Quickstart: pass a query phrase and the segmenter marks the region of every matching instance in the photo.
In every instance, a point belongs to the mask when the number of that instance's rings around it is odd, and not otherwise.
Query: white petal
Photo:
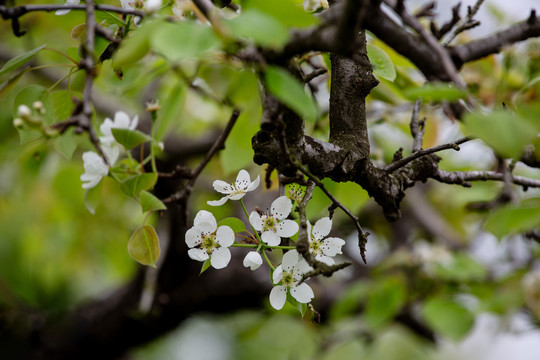
[[[113,127],[116,128],[129,129],[130,122],[130,118],[129,117],[125,112],[121,111],[117,111],[115,114],[114,119],[114,123]]]
[[[252,226],[258,231],[261,231],[263,227],[263,223],[260,215],[255,211],[253,211],[250,215],[249,217],[249,221]]]
[[[112,134],[112,130],[113,124],[112,120],[108,118],[106,118],[102,124],[100,126],[100,131],[104,136],[100,137],[100,139],[101,143],[105,144],[109,144],[115,142],[115,140]]]
[[[256,189],[259,185],[260,181],[260,176],[256,176],[258,177],[252,182],[251,182],[246,190],[247,191],[252,191]]]
[[[304,283],[303,283],[298,286],[290,288],[290,292],[291,294],[298,302],[303,303],[308,303],[313,299],[314,295],[314,294],[311,288],[308,284]]]
[[[211,201],[207,201],[207,204],[211,206],[220,206],[224,204],[228,199],[228,197],[226,196],[224,197],[223,197],[219,200]]]
[[[303,275],[313,270],[312,268],[305,260],[300,254],[299,256],[299,260],[295,265],[293,271],[293,276],[296,281],[300,281],[303,277]]]
[[[228,248],[222,247],[213,250],[211,258],[211,265],[216,269],[221,269],[227,266],[231,258],[231,254]]]
[[[295,250],[291,250],[289,251],[283,255],[282,262],[282,267],[285,271],[289,271],[298,263],[300,254]]]
[[[186,231],[185,237],[185,241],[189,248],[192,248],[201,243],[202,239],[201,238],[201,232],[198,228],[194,227],[192,227]]]
[[[198,248],[188,249],[188,256],[192,259],[198,261],[204,261],[208,259],[210,257],[209,256],[205,250]]]
[[[316,260],[326,264],[330,266],[334,265],[335,263],[334,259],[328,256],[318,253],[315,257]]]
[[[67,10],[58,10],[55,12],[55,16],[56,15],[60,16],[68,14],[71,10],[69,9]]]
[[[271,306],[278,310],[282,309],[285,303],[286,299],[286,288],[287,287],[279,285],[281,286],[276,286],[271,290],[270,295],[269,297]]]
[[[246,190],[251,182],[249,173],[245,170],[242,169],[238,174],[236,180],[236,189],[242,190]]]
[[[135,115],[133,119],[132,119],[130,124],[129,127],[130,130],[135,130],[137,128],[138,122],[138,115]]]
[[[105,163],[103,159],[95,152],[89,151],[82,154],[83,161],[83,165],[86,173],[103,176],[106,176],[108,173],[108,167]]]
[[[213,186],[216,191],[221,193],[224,194],[229,194],[234,191],[234,189],[232,185],[225,182],[225,181],[220,180],[216,180],[213,182]]]
[[[220,246],[224,247],[228,247],[232,245],[234,243],[235,235],[234,231],[228,226],[220,226],[217,230],[216,237],[216,241]]]
[[[344,244],[345,246],[345,241],[343,239],[332,237],[331,237],[324,240],[321,249],[324,255],[331,256],[335,256],[342,253],[341,249]]]
[[[328,217],[324,217],[317,221],[314,226],[312,232],[314,238],[318,240],[320,240],[329,234],[332,226],[332,222],[330,218]]]
[[[266,231],[261,234],[261,240],[270,246],[278,246],[281,242],[281,238],[274,232],[270,231]]]
[[[277,224],[276,228],[276,232],[278,236],[283,237],[288,237],[292,236],[298,232],[299,228],[299,226],[295,221],[291,220],[284,220]]]
[[[292,209],[292,201],[285,196],[282,196],[273,201],[273,202],[271,206],[271,214],[279,220],[285,219],[290,213]]]
[[[209,212],[204,210],[200,210],[197,214],[194,220],[194,225],[203,231],[207,233],[211,233],[215,231],[217,227],[217,223],[215,217]]]
[[[274,284],[277,284],[282,280],[283,276],[283,272],[282,267],[280,264],[274,271],[272,274],[272,279]]]
[[[237,193],[233,195],[229,195],[228,197],[232,200],[239,200],[244,197],[245,193],[243,192],[239,193]]]
[[[260,254],[258,252],[254,251],[250,251],[245,257],[243,261],[243,263],[244,267],[248,267],[253,271],[260,267],[262,264],[262,258]]]
[[[106,157],[108,161],[111,166],[115,164],[120,154],[120,151],[121,147],[114,143],[110,143],[112,144],[102,144],[101,148]]]
[[[93,175],[82,174],[84,175],[81,175],[81,180],[83,181],[82,188],[85,189],[89,189],[94,187],[101,181],[102,177]]]

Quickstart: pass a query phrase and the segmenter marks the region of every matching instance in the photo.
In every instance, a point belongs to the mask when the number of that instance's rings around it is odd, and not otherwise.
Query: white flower
[[[275,246],[279,245],[281,241],[280,237],[288,237],[292,236],[298,232],[299,228],[298,224],[291,220],[286,219],[292,209],[292,202],[285,196],[281,196],[272,203],[269,215],[260,215],[255,211],[250,214],[249,219],[250,223],[256,230],[261,232],[261,240],[271,246]]]
[[[332,237],[325,238],[330,232],[332,225],[332,221],[328,216],[317,221],[312,229],[308,220],[308,228],[310,253],[314,255],[315,259],[328,265],[334,265],[334,260],[332,257],[342,253],[341,249],[345,242],[343,239]]]
[[[82,188],[85,189],[89,189],[94,187],[100,182],[102,178],[108,174],[108,167],[104,160],[96,153],[91,151],[83,153],[83,159],[85,172],[80,177],[81,181],[83,181]]]
[[[285,303],[288,289],[289,289],[291,295],[300,303],[309,303],[315,295],[309,285],[305,283],[298,285],[304,274],[310,271],[311,268],[308,264],[300,255],[296,250],[290,250],[283,257],[282,264],[275,269],[272,276],[274,284],[279,284],[272,289],[269,297],[271,305],[279,311]]]
[[[259,253],[255,251],[250,251],[245,257],[243,261],[243,263],[244,267],[248,267],[253,271],[260,267],[262,264],[262,259]]]
[[[326,9],[329,7],[328,1],[326,0],[304,0],[303,2],[303,6],[305,10],[309,12],[313,12],[321,8]]]
[[[125,112],[121,111],[116,111],[113,122],[110,118],[106,118],[100,126],[100,131],[104,136],[100,136],[100,142],[105,145],[109,145],[117,143],[112,133],[112,129],[115,128],[134,130],[138,124],[138,117],[137,115],[131,120]]]
[[[187,253],[191,259],[199,261],[204,261],[210,258],[211,264],[214,268],[219,269],[226,267],[231,259],[231,254],[228,248],[234,243],[235,234],[231,228],[227,226],[220,226],[218,229],[216,220],[210,212],[201,209],[197,214],[194,220],[194,226],[186,231],[185,238],[186,243],[190,249]]]
[[[144,0],[120,0],[122,8],[128,10],[142,10],[144,6]]]
[[[80,2],[80,0],[66,0],[66,4],[63,6],[78,5]],[[55,15],[62,16],[60,15],[64,15],[70,12],[71,10],[69,9],[65,9],[67,10],[57,10],[55,13]]]
[[[18,106],[17,111],[18,116],[24,119],[30,118],[32,114],[32,112],[30,108],[26,105],[23,104]]]
[[[227,195],[219,200],[215,201],[207,201],[208,205],[215,206],[219,206],[224,204],[228,199],[235,200],[240,200],[247,192],[252,191],[257,188],[260,182],[260,177],[258,176],[252,183],[249,174],[246,170],[241,169],[237,176],[235,185],[229,184],[221,180],[217,180],[213,182],[213,186],[215,190],[223,194]]]
[[[162,5],[162,0],[146,0],[145,4],[144,6],[146,11],[153,12],[159,11]]]

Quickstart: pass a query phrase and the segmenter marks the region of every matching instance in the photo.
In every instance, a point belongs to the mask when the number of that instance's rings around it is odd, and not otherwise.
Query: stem
[[[249,223],[253,230],[254,234],[257,239],[260,245],[262,242],[257,231],[249,221],[249,216],[247,211],[243,202],[243,199],[240,199],[239,201]]]
[[[234,247],[247,248],[258,248],[259,246],[260,245],[252,244],[239,244],[235,243],[230,246],[230,247]]]
[[[276,267],[275,267],[269,259],[266,253],[263,248],[262,254],[265,260],[272,270],[273,271],[274,271]]]

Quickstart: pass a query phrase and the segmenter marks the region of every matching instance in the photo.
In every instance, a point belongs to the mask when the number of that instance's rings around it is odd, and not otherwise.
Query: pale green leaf
[[[128,150],[133,148],[146,142],[151,140],[151,137],[137,130],[134,130],[122,128],[112,128],[111,130],[114,137],[117,142],[122,145]]]
[[[305,92],[303,84],[284,69],[276,66],[269,66],[266,71],[265,76],[266,84],[270,92],[283,103],[298,114],[310,122],[314,122],[317,117],[317,107],[312,97]]]
[[[136,230],[128,241],[128,252],[133,259],[143,265],[147,265],[156,268],[156,263],[160,255],[159,239],[155,230],[151,225],[144,225]]]
[[[471,329],[474,322],[474,317],[467,309],[452,301],[444,299],[434,298],[424,302],[422,309],[422,315],[428,326],[429,326],[437,332],[449,337],[456,341],[464,338]]]
[[[4,65],[0,70],[0,76],[8,72],[18,68],[25,64],[29,61],[41,51],[47,44],[41,46],[27,52],[19,55],[13,58],[6,63]]]
[[[0,85],[0,99],[1,99],[9,93],[14,87],[22,77],[25,73],[29,71],[28,69],[25,70],[20,72],[13,75],[8,79],[1,84]]]
[[[289,0],[275,0],[271,1],[263,0],[250,0],[246,5],[246,10],[256,9],[270,15],[284,24],[284,25],[294,27],[305,27],[317,23],[317,19],[311,14],[305,11],[300,3],[295,3]],[[269,34],[270,37],[273,34]]]
[[[230,217],[222,220],[218,223],[218,227],[221,226],[227,226],[231,228],[235,233],[240,233],[246,231],[245,224],[240,219],[232,217]]]
[[[211,261],[210,258],[204,261],[199,274],[200,275],[206,271],[211,265]]]
[[[404,304],[406,297],[406,290],[405,285],[402,279],[397,277],[390,277],[381,282],[377,283],[368,295],[365,311],[364,311],[367,323],[373,328],[376,329],[394,317],[400,310]]]
[[[535,126],[518,114],[509,111],[499,110],[489,114],[471,113],[467,114],[464,120],[466,134],[478,137],[495,150],[501,156],[519,159],[525,145],[529,144],[536,138],[538,131]]]
[[[499,238],[508,235],[531,230],[540,224],[540,204],[529,203],[527,204],[513,205],[501,208],[496,210],[490,214],[485,224],[485,228]]]
[[[411,101],[416,101],[417,99],[421,99],[427,102],[432,101],[454,101],[460,99],[465,98],[466,94],[461,90],[457,88],[453,85],[448,83],[430,83],[420,87],[412,88],[404,91],[404,95]]]
[[[368,57],[372,66],[374,74],[380,77],[390,81],[394,81],[396,77],[396,70],[394,65],[390,57],[385,51],[380,48],[376,46],[371,44],[367,44],[367,51]]]
[[[158,22],[154,21],[153,22],[145,23],[141,27],[134,31],[132,36],[122,41],[121,45],[113,57],[112,61],[114,68],[121,67],[135,63],[144,57],[150,49],[149,38]]]
[[[249,9],[245,11],[238,17],[233,20],[228,21],[227,25],[233,36],[247,38],[252,40],[258,45],[265,47],[278,48],[286,43],[289,38],[289,33],[287,28],[284,24],[274,17],[264,12],[253,9]]]
[[[127,195],[138,199],[141,192],[144,190],[152,189],[157,181],[158,176],[157,173],[145,173],[130,177],[125,180],[121,183],[121,188]]]
[[[143,213],[146,212],[151,211],[166,210],[167,208],[164,203],[155,196],[149,192],[147,191],[142,191],[140,195],[140,201]]]

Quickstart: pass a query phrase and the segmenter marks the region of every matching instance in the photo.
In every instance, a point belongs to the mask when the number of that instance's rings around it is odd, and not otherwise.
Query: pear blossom
[[[138,114],[132,120],[125,112],[121,111],[117,111],[114,117],[114,121],[107,117],[100,126],[100,131],[104,135],[99,138],[101,143],[105,145],[109,145],[117,143],[112,133],[112,129],[115,128],[134,130],[138,124]]]
[[[190,249],[187,253],[191,259],[199,261],[206,261],[209,257],[212,266],[216,269],[220,269],[227,266],[231,258],[231,254],[229,248],[234,242],[235,234],[229,226],[223,226],[217,227],[217,223],[215,218],[209,211],[201,210],[197,214],[194,220],[194,226],[186,231],[185,238],[186,243]]]
[[[250,214],[249,219],[250,223],[256,230],[261,232],[261,240],[271,246],[275,246],[279,245],[281,241],[280,237],[288,237],[292,236],[298,232],[299,228],[298,224],[295,221],[286,219],[292,210],[292,201],[285,196],[282,196],[273,201],[269,215],[260,215],[254,211]]]
[[[80,177],[81,181],[83,181],[82,188],[85,189],[89,189],[94,187],[100,182],[102,178],[108,174],[109,169],[105,161],[96,153],[91,151],[83,153],[83,160],[85,172]]]
[[[308,220],[308,222],[309,246],[310,253],[314,255],[315,259],[328,265],[334,265],[335,263],[332,257],[342,253],[341,249],[344,244],[345,246],[345,241],[342,239],[334,237],[326,237],[330,232],[332,225],[332,220],[328,217],[324,217],[316,222],[312,229]]]
[[[273,283],[278,285],[273,287],[269,295],[270,303],[275,309],[279,310],[285,305],[287,294],[287,290],[299,303],[308,303],[313,299],[314,295],[313,291],[307,283],[298,284],[301,280],[304,274],[313,269],[310,266],[296,250],[291,250],[284,254],[281,265],[276,268],[272,275]]]
[[[146,0],[145,4],[144,6],[146,11],[153,12],[159,11],[162,5],[162,0]]]
[[[250,251],[245,257],[243,261],[243,263],[244,267],[248,267],[253,271],[260,267],[262,264],[262,259],[259,253],[255,251]]]
[[[80,0],[66,0],[66,2],[64,6],[78,5],[80,2]],[[70,9],[66,9],[64,10],[57,10],[54,14],[60,16],[68,14],[71,10]]]
[[[217,180],[213,182],[213,186],[215,190],[221,193],[226,195],[219,200],[213,201],[207,201],[208,205],[215,206],[219,206],[224,204],[228,199],[235,200],[240,200],[247,192],[255,190],[258,186],[260,182],[260,177],[258,176],[252,183],[249,174],[246,170],[241,169],[237,176],[235,185],[233,185],[221,180]]]

